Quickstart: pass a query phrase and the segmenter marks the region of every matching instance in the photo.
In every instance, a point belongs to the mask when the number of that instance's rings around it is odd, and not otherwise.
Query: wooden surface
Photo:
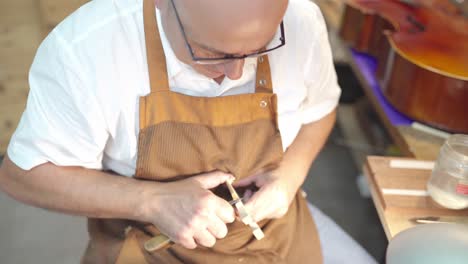
[[[344,1],[342,0],[313,0],[320,8],[329,27],[333,30],[337,30],[340,26],[341,21],[342,13],[344,9]]]
[[[364,167],[364,173],[369,183],[373,200],[388,239],[390,239],[400,232],[415,225],[410,219],[417,217],[457,217],[460,219],[468,220],[468,209],[462,210],[453,210],[444,208],[436,204],[429,196],[391,195],[383,193],[382,189],[397,189],[426,191],[426,185],[432,170],[390,168],[390,160],[401,159],[400,158],[369,156]]]
[[[2,0],[0,3],[0,155],[5,153],[11,136],[16,128],[22,113],[24,110],[29,90],[28,79],[28,72],[39,44],[46,35],[47,32],[68,14],[86,1],[84,0],[9,0]]]
[[[38,2],[34,0],[8,0],[4,1],[0,1],[0,154],[5,153],[9,139],[16,127],[20,117],[24,109],[28,92],[28,83],[27,81],[28,71],[41,38],[40,29],[40,21],[38,11]]]
[[[51,30],[67,16],[89,0],[40,0],[39,2],[43,33],[46,34]]]
[[[422,160],[436,160],[440,149],[444,143],[444,138],[438,137],[418,130],[411,127],[400,126],[396,127],[398,132],[406,143],[409,151],[413,154],[415,158]]]

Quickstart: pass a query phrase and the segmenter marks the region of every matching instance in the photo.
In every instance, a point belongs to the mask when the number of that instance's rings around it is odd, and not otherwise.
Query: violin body
[[[343,19],[341,34],[342,38],[358,51],[369,53],[378,59],[378,67],[377,76],[383,93],[388,101],[399,111],[415,120],[450,132],[463,133],[468,133],[468,20],[456,9],[447,8],[434,10],[425,5],[414,6],[395,0],[355,0],[348,2]]]
[[[450,132],[468,134],[468,83],[467,81],[449,77],[439,74],[416,65],[391,49],[389,56],[389,61],[383,79],[380,80],[382,90],[387,100],[400,112],[405,114],[413,119],[431,126]]]
[[[360,52],[368,53],[376,57],[377,57],[379,50],[386,41],[386,37],[381,33],[385,31],[393,28],[391,24],[380,16],[372,9],[363,9],[358,5],[348,2],[344,11],[339,34],[342,39],[351,47]]]

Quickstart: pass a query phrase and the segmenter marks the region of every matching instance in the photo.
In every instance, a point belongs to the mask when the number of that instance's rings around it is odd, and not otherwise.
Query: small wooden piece
[[[264,234],[260,227],[258,225],[248,213],[242,201],[235,190],[232,185],[233,180],[227,180],[226,184],[232,196],[233,200],[238,201],[234,204],[237,209],[239,216],[241,220],[244,224],[249,226],[252,230],[253,234],[257,240],[262,240],[260,239],[264,238]]]

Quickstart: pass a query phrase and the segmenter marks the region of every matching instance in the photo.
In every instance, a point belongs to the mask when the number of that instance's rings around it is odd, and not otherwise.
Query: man
[[[194,1],[156,0],[157,15],[152,0],[95,0],[78,10],[59,25],[40,46],[30,72],[30,92],[26,109],[10,144],[0,172],[1,188],[20,201],[48,209],[89,217],[90,244],[83,259],[84,263],[215,263],[232,263],[242,261],[249,263],[317,263],[323,260],[314,222],[309,213],[304,199],[298,192],[310,165],[323,145],[333,125],[340,90],[337,85],[324,23],[317,7],[304,0],[253,1],[205,0]],[[245,202],[246,209],[265,232],[265,239],[256,241],[249,230],[239,225],[232,206],[211,191],[234,177],[238,187],[254,184],[260,189]],[[141,248],[142,243],[158,233],[166,234],[176,245],[162,251],[148,252]]]

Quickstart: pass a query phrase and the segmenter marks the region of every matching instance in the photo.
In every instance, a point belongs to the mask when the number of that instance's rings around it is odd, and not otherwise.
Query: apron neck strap
[[[145,41],[149,76],[151,93],[159,91],[165,91],[169,90],[169,84],[167,74],[166,60],[160,37],[159,30],[157,25],[155,9],[155,5],[153,0],[144,0],[143,7]]]
[[[269,60],[268,59],[268,55],[263,55],[257,59],[257,64],[256,81],[255,85],[256,89],[255,92],[258,93],[273,93],[271,76]]]

